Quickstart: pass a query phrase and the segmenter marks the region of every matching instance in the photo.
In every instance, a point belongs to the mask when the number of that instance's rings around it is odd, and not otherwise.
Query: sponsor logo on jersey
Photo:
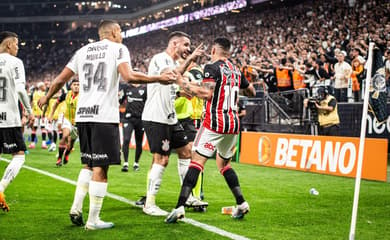
[[[91,153],[93,154],[85,153],[82,152],[80,153],[82,158],[84,158],[98,161],[108,159],[108,155],[104,153]]]
[[[2,112],[0,115],[0,120],[5,121],[7,120],[7,116],[6,112]]]
[[[107,50],[108,46],[107,43],[106,45],[102,45],[90,46],[88,47],[87,52],[96,51],[102,51]]]
[[[98,115],[99,113],[99,105],[93,105],[95,106],[87,107],[80,107],[78,112],[77,113],[78,115]],[[82,117],[84,116],[80,116]]]
[[[225,76],[229,76],[233,73],[232,72],[227,66],[223,66],[222,71]]]

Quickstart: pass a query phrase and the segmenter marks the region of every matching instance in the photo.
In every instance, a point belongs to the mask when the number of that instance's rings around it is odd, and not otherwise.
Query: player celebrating
[[[162,177],[169,160],[171,149],[176,149],[179,159],[179,176],[183,179],[188,168],[191,156],[191,149],[183,128],[178,122],[174,106],[174,101],[176,97],[176,87],[173,85],[166,86],[156,83],[147,86],[148,95],[142,116],[145,131],[149,142],[150,150],[153,155],[153,161],[148,176],[146,201],[143,210],[146,214],[154,216],[166,216],[168,213],[157,206],[155,202],[155,198],[159,190],[162,181]],[[189,56],[190,48],[190,37],[186,33],[180,32],[174,32],[169,35],[168,41],[168,45],[165,51],[155,55],[151,60],[148,71],[149,74],[159,74],[169,69],[175,69],[178,73],[183,74],[191,62],[197,58],[203,55],[202,45],[195,49],[193,53]],[[185,90],[191,94],[205,97],[209,96],[210,92],[191,84],[180,76],[178,83]],[[178,59],[184,59],[183,63],[179,66]]]
[[[60,167],[63,164],[67,164],[69,160],[69,155],[73,149],[74,143],[78,136],[76,127],[75,126],[75,120],[77,104],[79,92],[79,80],[73,79],[70,85],[71,90],[66,93],[64,93],[59,97],[57,101],[54,105],[51,111],[49,119],[50,121],[52,120],[58,105],[65,101],[66,108],[62,116],[63,118],[61,122],[62,132],[63,136],[59,144],[58,158],[57,159],[56,165]],[[64,152],[65,155],[63,159]]]
[[[203,104],[204,100],[195,96],[193,97],[187,95],[186,91],[178,89],[177,93],[177,97],[174,104],[177,115],[178,120],[184,129],[186,135],[188,139],[188,143],[191,149],[196,135],[197,129],[196,125],[200,119],[203,109]],[[192,192],[192,193],[187,200],[186,205],[188,207],[193,207],[195,211],[206,211],[206,207],[209,206],[207,202],[202,201],[204,197],[203,192],[203,171],[199,176],[197,183]],[[201,68],[194,62],[192,62],[183,76],[187,78],[190,82],[197,83],[201,83],[203,79],[203,73]],[[181,161],[178,161],[178,168],[180,169]],[[181,184],[184,178],[180,178]],[[192,118],[195,116],[200,118]]]
[[[184,180],[176,207],[164,220],[168,223],[172,223],[185,216],[184,205],[192,190],[208,158],[212,157],[215,152],[217,152],[216,161],[217,166],[220,172],[224,177],[236,200],[237,207],[232,214],[233,218],[242,218],[249,210],[249,206],[243,197],[237,176],[230,164],[233,154],[232,150],[236,144],[239,127],[239,120],[237,110],[238,96],[239,88],[244,89],[247,95],[255,96],[255,89],[246,79],[237,67],[229,60],[231,43],[227,38],[222,37],[214,40],[211,52],[211,60],[213,63],[205,66],[204,73],[205,79],[203,80],[204,84],[214,88],[214,93],[211,99],[207,100],[205,119],[200,130],[198,132],[194,142],[192,160]]]
[[[72,223],[83,226],[82,211],[83,201],[89,188],[90,207],[88,219],[85,228],[93,230],[111,228],[115,225],[111,222],[103,222],[99,217],[104,197],[107,192],[107,176],[109,165],[120,164],[119,133],[119,101],[118,97],[119,73],[124,80],[144,83],[160,81],[167,84],[176,80],[176,74],[170,71],[158,76],[149,76],[132,70],[130,64],[130,57],[127,47],[122,44],[121,28],[117,22],[109,20],[104,20],[99,25],[98,30],[100,41],[88,44],[77,51],[65,68],[55,79],[46,96],[39,100],[39,107],[45,106],[54,93],[61,89],[64,84],[77,74],[80,82],[80,91],[76,114],[76,122],[79,134],[81,160],[84,166],[79,175],[73,204],[70,211],[70,216]]]
[[[12,159],[6,169],[0,182],[0,210],[9,211],[9,207],[6,202],[4,192],[8,185],[15,178],[22,166],[25,160],[25,154],[26,146],[23,139],[18,99],[23,104],[28,116],[29,124],[32,125],[34,121],[34,117],[25,88],[25,72],[23,63],[20,59],[16,57],[18,52],[18,36],[12,32],[5,31],[0,33],[0,119],[0,154],[12,154]]]

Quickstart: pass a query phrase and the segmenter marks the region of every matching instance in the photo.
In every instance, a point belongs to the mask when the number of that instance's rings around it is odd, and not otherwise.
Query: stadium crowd
[[[179,30],[191,33],[194,46],[201,42],[207,44],[218,35],[225,35],[233,40],[233,61],[242,67],[249,66],[247,77],[254,82],[262,79],[267,84],[267,88],[270,92],[278,90],[278,85],[275,72],[276,68],[287,69],[291,78],[319,80],[331,79],[336,81],[335,87],[340,89],[341,96],[337,97],[339,101],[346,101],[345,92],[347,82],[340,79],[351,77],[356,100],[358,100],[360,85],[363,78],[363,68],[367,52],[369,41],[375,41],[382,49],[386,56],[390,55],[390,26],[388,19],[390,5],[383,0],[373,1],[356,1],[355,6],[350,6],[343,0],[324,1],[309,1],[291,6],[287,4],[281,8],[271,8],[264,10],[251,7],[240,13],[228,13],[223,16],[214,17],[209,20],[203,20],[173,27],[172,30]],[[55,44],[48,43],[40,47],[36,44],[28,44],[21,49],[21,58],[25,59],[28,82],[37,82],[56,73],[59,67],[63,66],[78,46],[86,44],[85,40],[76,41],[81,36],[92,38],[97,35],[89,29],[78,29],[68,34],[68,41],[59,41]],[[123,42],[129,47],[133,66],[145,72],[151,57],[163,49],[167,31],[161,30],[127,39]],[[338,55],[342,55],[345,60],[346,72],[338,73],[334,67],[338,61]],[[313,86],[315,80],[308,84],[289,84],[284,87],[279,85],[279,90]]]

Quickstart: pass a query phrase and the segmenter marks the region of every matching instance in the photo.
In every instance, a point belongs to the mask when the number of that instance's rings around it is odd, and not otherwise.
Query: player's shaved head
[[[2,44],[6,39],[13,38],[18,38],[18,35],[16,33],[8,31],[2,31],[4,32],[0,32],[0,44]]]
[[[4,32],[0,32],[0,53],[7,52],[14,56],[16,56],[18,51],[18,36],[16,33],[8,31],[2,31]]]
[[[102,20],[99,25],[98,28],[98,32],[100,37],[109,33],[118,25],[119,25],[118,22],[117,22],[113,20]]]
[[[107,39],[114,42],[121,43],[122,43],[121,29],[119,23],[113,20],[102,20],[99,25],[98,27],[98,31],[100,40],[105,39]]]

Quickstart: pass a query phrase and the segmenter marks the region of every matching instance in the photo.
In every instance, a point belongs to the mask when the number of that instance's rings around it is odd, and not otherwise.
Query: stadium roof
[[[31,6],[36,6],[44,8],[46,9],[42,11],[47,11],[47,8],[59,9],[63,6],[67,8],[70,6],[73,7],[76,5],[85,6],[93,4],[95,5],[100,4],[106,4],[112,6],[120,6],[121,10],[122,11],[113,13],[109,12],[89,12],[86,14],[79,14],[77,11],[69,14],[48,14],[41,15],[36,13],[29,15],[28,13],[21,16],[4,16],[0,17],[0,23],[21,23],[44,22],[58,22],[81,21],[99,21],[104,18],[108,18],[118,20],[127,20],[136,18],[150,14],[161,9],[169,8],[181,4],[193,1],[189,0],[182,1],[178,0],[130,0],[132,1],[118,0],[102,1],[98,0],[76,1],[72,0],[62,1],[44,1],[40,0],[36,1],[31,0],[27,1],[21,0],[5,1],[1,1],[0,6],[8,6],[9,11],[17,12],[19,8],[23,8]]]

